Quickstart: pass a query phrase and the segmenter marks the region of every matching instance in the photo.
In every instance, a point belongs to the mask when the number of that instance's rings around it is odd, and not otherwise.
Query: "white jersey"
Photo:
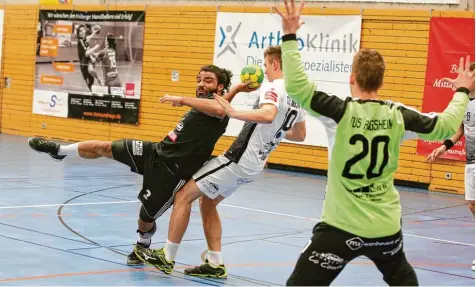
[[[270,153],[276,148],[284,137],[287,131],[291,129],[294,124],[305,120],[305,115],[304,110],[287,95],[283,79],[277,79],[272,82],[264,83],[260,89],[260,95],[253,108],[258,109],[264,104],[272,104],[277,107],[278,112],[273,122],[269,124],[253,123],[246,122],[237,138],[225,154],[225,157],[248,170],[259,172],[263,170]]]
[[[475,160],[475,104],[474,99],[472,99],[468,104],[465,116],[463,121],[464,127],[464,131],[466,147],[466,164],[474,164]]]

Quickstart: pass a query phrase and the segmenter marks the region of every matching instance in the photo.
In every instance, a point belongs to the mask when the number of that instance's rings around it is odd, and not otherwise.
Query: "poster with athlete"
[[[144,29],[145,11],[93,11],[59,10],[40,10],[38,26],[36,57],[36,73],[33,106],[33,113],[51,116],[133,124],[138,124],[139,107],[141,95],[141,82],[143,55]]]

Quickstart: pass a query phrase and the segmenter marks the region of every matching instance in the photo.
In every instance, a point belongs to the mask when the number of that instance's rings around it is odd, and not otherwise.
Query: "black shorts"
[[[163,157],[159,156],[155,151],[153,142],[128,139],[123,139],[112,142],[112,153],[114,159],[130,167],[133,172],[143,175],[143,186],[138,196],[139,200],[141,201],[146,212],[150,217],[155,219],[161,216],[173,203],[176,192],[185,184],[185,180],[183,180],[176,170],[176,167],[172,164],[165,162]]]
[[[418,282],[414,270],[408,262],[403,251],[403,239],[401,231],[393,235],[385,237],[371,239],[357,236],[321,222],[314,227],[312,238],[303,249],[293,272],[288,280],[286,285],[301,286],[329,286],[332,282],[350,261],[359,256],[364,256],[372,260],[383,275],[384,281],[391,286],[399,285],[410,286],[417,286]]]

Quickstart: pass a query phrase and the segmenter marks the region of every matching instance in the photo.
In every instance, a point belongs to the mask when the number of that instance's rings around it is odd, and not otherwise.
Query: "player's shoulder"
[[[284,81],[283,79],[277,79],[270,82],[263,83],[265,90],[267,91],[271,90],[277,93],[283,94],[284,93],[285,95],[286,91]]]

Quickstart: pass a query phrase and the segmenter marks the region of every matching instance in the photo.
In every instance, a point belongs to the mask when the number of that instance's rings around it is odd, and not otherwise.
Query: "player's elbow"
[[[263,115],[261,123],[266,124],[271,124],[273,121],[275,117],[273,114],[268,113],[264,115]]]
[[[299,133],[298,134],[297,141],[299,142],[303,142],[306,138],[306,132],[305,130]]]

